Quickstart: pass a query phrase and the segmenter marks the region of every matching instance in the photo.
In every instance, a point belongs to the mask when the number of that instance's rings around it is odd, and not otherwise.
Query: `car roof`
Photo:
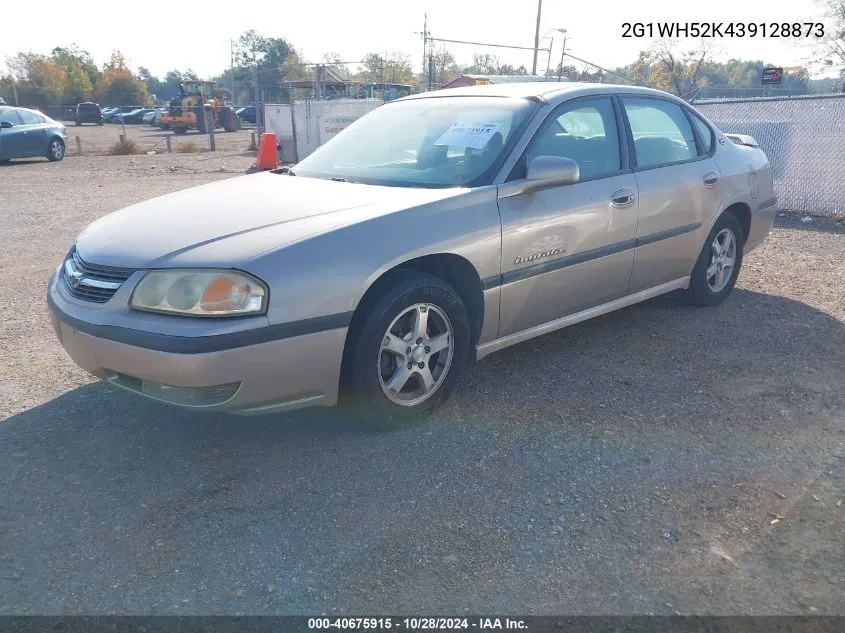
[[[530,99],[535,99],[548,102],[554,102],[577,96],[593,94],[604,94],[621,92],[648,95],[656,95],[673,98],[673,96],[663,91],[636,86],[598,83],[575,82],[539,81],[514,82],[513,83],[493,84],[434,90],[408,96],[396,101],[432,98],[477,96],[490,97],[504,97]]]

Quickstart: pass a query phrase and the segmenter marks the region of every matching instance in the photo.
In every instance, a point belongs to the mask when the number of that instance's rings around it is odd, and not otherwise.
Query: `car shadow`
[[[695,521],[737,482],[800,472],[816,458],[801,450],[823,450],[833,414],[843,409],[842,368],[845,364],[845,323],[801,302],[739,289],[718,309],[693,309],[679,293],[668,295],[498,352],[469,368],[455,396],[425,425],[388,432],[347,424],[335,409],[317,409],[260,418],[182,411],[151,402],[102,383],[89,383],[0,423],[0,479],[6,543],[0,587],[7,613],[257,613],[388,612],[635,612],[662,607],[676,580],[665,572],[683,552],[668,548],[670,528],[687,539]],[[654,490],[672,499],[657,505]],[[703,593],[695,604],[708,608]]]

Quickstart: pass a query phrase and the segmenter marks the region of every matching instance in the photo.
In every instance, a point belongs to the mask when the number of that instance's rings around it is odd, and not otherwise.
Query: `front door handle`
[[[718,176],[715,172],[710,172],[705,174],[703,178],[703,182],[705,186],[710,187],[716,184],[718,180]]]
[[[611,196],[611,204],[615,207],[626,207],[630,205],[634,202],[635,198],[634,192],[630,189],[622,189],[615,192]]]

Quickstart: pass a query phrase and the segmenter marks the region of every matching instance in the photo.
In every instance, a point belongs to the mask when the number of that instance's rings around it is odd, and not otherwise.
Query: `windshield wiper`
[[[328,179],[336,182],[353,183],[355,182],[342,177],[332,177]]]

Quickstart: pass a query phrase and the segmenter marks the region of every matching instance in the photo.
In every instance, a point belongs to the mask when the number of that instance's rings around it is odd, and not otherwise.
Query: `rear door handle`
[[[708,187],[715,185],[718,180],[718,176],[715,172],[710,172],[705,174],[703,178],[704,185]]]
[[[626,207],[630,205],[634,202],[635,198],[634,192],[630,189],[622,189],[615,192],[611,196],[611,204],[615,207]]]

